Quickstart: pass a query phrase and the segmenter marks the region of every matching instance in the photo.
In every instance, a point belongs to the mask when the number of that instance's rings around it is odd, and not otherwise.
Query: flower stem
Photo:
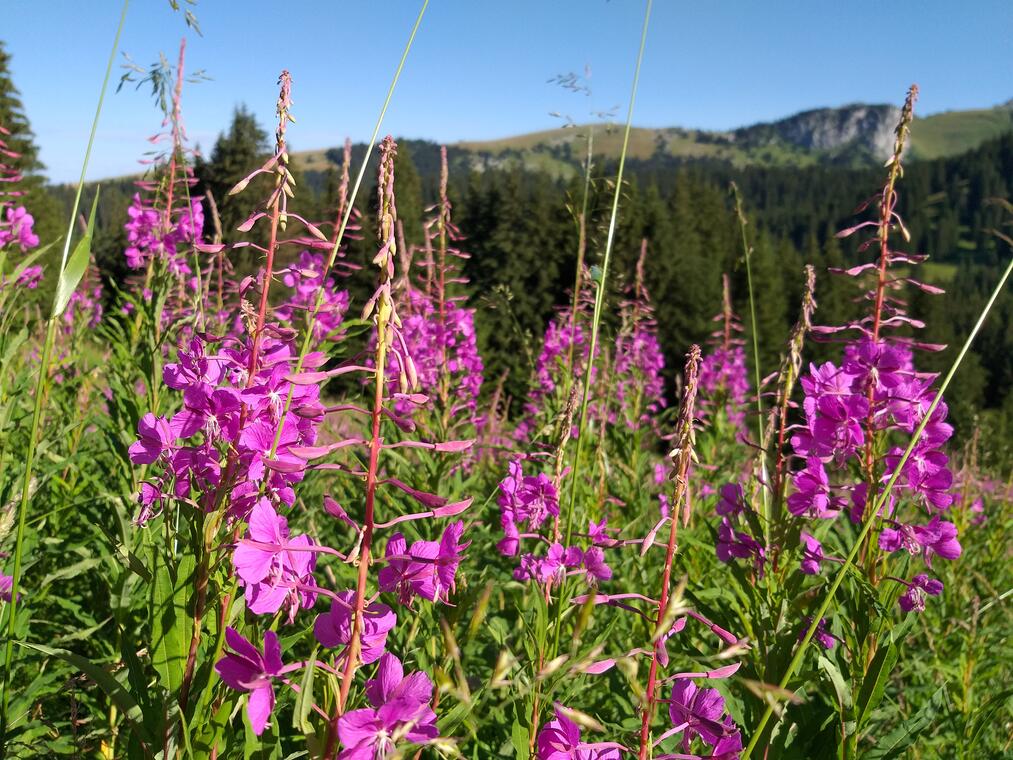
[[[675,553],[680,511],[687,490],[689,469],[693,456],[693,430],[694,410],[700,360],[700,348],[693,345],[687,357],[685,376],[685,388],[680,411],[677,448],[671,454],[676,460],[676,487],[669,517],[670,526],[666,555],[651,647],[651,661],[642,714],[639,755],[639,760],[647,760],[651,746],[650,735],[650,726],[654,713],[658,666],[658,652],[663,643],[664,633],[661,629],[668,611],[672,566]]]
[[[763,408],[761,389],[761,373],[754,291],[751,274],[751,260],[753,250],[749,243],[746,230],[747,220],[742,205],[740,193],[736,184],[732,181],[731,188],[733,194],[742,242],[743,254],[747,278],[747,285],[750,313],[750,331],[754,363],[754,379],[756,396],[757,418],[757,443],[761,445],[764,439]],[[770,545],[771,524],[769,499],[767,487],[768,480],[767,471],[767,452],[761,448],[758,453],[760,468],[760,487],[764,536],[766,546]]]

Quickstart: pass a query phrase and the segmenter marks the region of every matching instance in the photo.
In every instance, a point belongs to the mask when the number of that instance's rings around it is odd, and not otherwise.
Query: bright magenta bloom
[[[260,498],[250,512],[247,536],[237,544],[233,557],[233,564],[244,585],[248,609],[256,614],[273,614],[287,604],[290,621],[300,607],[308,608],[313,606],[317,595],[311,590],[315,585],[312,574],[315,567],[316,553],[310,549],[314,543],[305,535],[290,539],[287,520],[277,514],[267,498]]]
[[[252,727],[257,736],[262,733],[273,710],[275,701],[272,679],[282,671],[281,650],[277,634],[270,630],[265,633],[263,653],[231,627],[226,627],[225,640],[234,652],[228,652],[216,663],[215,668],[221,678],[230,688],[248,693],[247,712]]]
[[[355,591],[348,590],[337,593],[341,601],[333,600],[330,611],[317,615],[314,625],[314,635],[323,646],[331,648],[348,645],[351,639],[352,607],[355,601]],[[384,652],[388,632],[394,628],[397,620],[396,614],[385,604],[375,602],[365,607],[364,611],[360,658],[365,665],[380,659]]]
[[[156,461],[161,455],[173,445],[177,437],[173,431],[168,420],[164,417],[156,416],[149,412],[144,415],[138,424],[139,439],[128,448],[130,460],[136,464],[150,464]]]
[[[538,753],[538,760],[619,760],[621,756],[618,746],[608,743],[594,744],[581,742],[581,732],[579,726],[567,717],[564,711],[557,704],[554,719],[545,724],[539,733],[537,741]]]
[[[687,751],[694,736],[699,736],[702,741],[714,748],[714,755],[730,753],[742,748],[738,730],[729,716],[725,716],[725,701],[718,691],[712,688],[699,689],[691,678],[677,678],[674,683],[669,708],[670,718],[675,726],[684,725],[683,734],[683,748]]]
[[[375,678],[366,682],[366,695],[372,707],[350,711],[340,717],[338,723],[338,735],[344,747],[338,760],[377,760],[388,757],[394,752],[397,739],[402,738],[414,743],[424,743],[437,737],[436,716],[431,707],[433,685],[426,673],[418,672],[405,676],[402,664],[396,656],[388,653],[381,657]]]

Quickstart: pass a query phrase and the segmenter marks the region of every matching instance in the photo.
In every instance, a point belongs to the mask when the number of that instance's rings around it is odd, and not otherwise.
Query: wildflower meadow
[[[481,274],[495,257],[469,227],[450,145],[424,157],[435,168],[421,195],[404,149],[383,124],[426,18],[386,17],[387,33],[406,37],[402,59],[375,62],[393,76],[369,142],[335,151],[325,203],[316,203],[290,148],[302,128],[299,78],[284,70],[262,87],[275,104],[267,151],[229,180],[211,179],[184,122],[195,69],[185,46],[123,79],[153,92],[151,151],[115,207],[102,183],[84,182],[92,143],[82,144],[82,175],[57,204],[42,197],[19,142],[20,117],[0,130],[0,758],[519,758],[596,760],[702,758],[1004,758],[1013,750],[1010,630],[1010,460],[993,455],[1004,436],[953,402],[982,330],[1008,330],[1013,208],[1006,197],[980,197],[995,258],[979,309],[942,346],[923,303],[945,295],[903,214],[909,142],[918,134],[918,86],[898,94],[888,162],[861,175],[865,200],[828,236],[849,253],[785,264],[787,290],[771,291],[749,187],[724,181],[715,198],[732,226],[704,296],[692,290],[693,267],[661,288],[655,274],[663,255],[648,223],[629,233],[639,208],[627,159],[641,69],[651,65],[651,2],[630,48],[637,66],[613,133],[619,150],[604,164],[587,156],[568,190],[557,299],[545,321],[524,323],[512,309],[527,287],[485,289]],[[120,30],[133,22],[124,2],[91,134],[115,88]],[[671,316],[694,302],[704,331],[681,345],[671,339]],[[781,332],[764,332],[767,299],[786,298]]]

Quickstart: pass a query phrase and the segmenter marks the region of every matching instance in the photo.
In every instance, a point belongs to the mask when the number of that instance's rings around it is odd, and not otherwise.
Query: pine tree
[[[45,168],[39,158],[31,126],[10,70],[11,57],[0,40],[0,125],[10,132],[4,139],[9,150],[20,155],[11,161],[23,175],[18,187],[24,194],[17,202],[24,205],[35,218],[34,230],[44,245],[62,234],[62,222],[59,205],[46,191],[44,178],[40,172]]]
[[[782,268],[778,260],[783,245],[774,240],[768,232],[762,230],[754,241],[750,263],[756,318],[761,374],[765,375],[777,368],[788,337],[788,300]],[[747,334],[751,334],[753,328],[748,303],[748,285],[743,277],[739,277],[739,290],[741,305],[738,312],[743,315]],[[751,349],[748,353],[750,363],[754,362]]]
[[[858,294],[858,289],[853,279],[843,275],[831,273],[828,269],[843,269],[847,266],[839,241],[829,229],[822,250],[822,255],[812,261],[816,270],[816,296],[817,308],[815,319],[816,324],[836,326],[844,324],[857,317],[857,306],[854,301]],[[831,361],[840,362],[840,343],[810,341],[807,353],[812,360],[820,362]]]
[[[218,207],[223,231],[228,235],[245,220],[250,211],[248,199],[266,197],[266,192],[263,183],[258,188],[258,178],[251,183],[251,189],[243,193],[242,199],[227,195],[233,186],[260,165],[267,157],[267,134],[257,122],[255,117],[243,104],[234,109],[232,121],[228,131],[220,134],[213,148],[209,162],[200,164],[195,168],[203,187],[212,191]]]
[[[399,142],[394,170],[398,217],[404,228],[405,239],[408,244],[421,246],[424,242],[423,237],[423,221],[424,211],[421,180],[411,153],[405,142]]]

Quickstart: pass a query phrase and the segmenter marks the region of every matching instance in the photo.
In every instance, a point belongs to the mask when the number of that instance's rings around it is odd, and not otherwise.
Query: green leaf
[[[858,726],[860,730],[864,726],[872,712],[878,705],[881,700],[891,672],[898,658],[898,646],[892,641],[878,650],[867,672],[860,691],[857,704]]]
[[[56,571],[46,576],[41,583],[41,587],[47,587],[55,581],[60,580],[73,578],[103,563],[102,558],[97,557],[81,559],[80,561]]]
[[[1013,689],[1007,689],[994,696],[976,711],[975,720],[968,743],[965,748],[967,753],[972,756],[973,751],[980,740],[985,727],[990,724],[994,715],[1013,695]]]
[[[825,672],[830,680],[838,697],[838,704],[847,709],[852,706],[852,692],[837,664],[823,655],[818,656],[818,664],[821,670]]]
[[[182,682],[192,631],[193,621],[187,610],[188,595],[194,586],[195,559],[189,551],[181,555],[176,568],[171,568],[166,560],[155,551],[156,569],[152,592],[152,628],[151,650],[152,662],[164,687],[173,695],[177,695]]]
[[[526,760],[530,757],[529,742],[529,733],[527,728],[522,725],[518,720],[515,720],[512,726],[511,733],[511,738],[515,753],[516,760]]]
[[[51,318],[56,318],[63,314],[73,293],[83,277],[89,263],[94,230],[96,210],[99,198],[99,188],[97,187],[89,217],[86,231],[83,237],[79,240],[60,275],[52,311]]]
[[[948,695],[945,685],[937,690],[923,707],[910,718],[903,721],[900,726],[877,740],[874,746],[864,752],[862,756],[864,760],[891,760],[902,757],[906,751],[918,738],[921,733],[936,720],[937,714],[946,710],[948,703]]]
[[[126,719],[139,741],[150,747],[154,747],[154,742],[144,729],[142,724],[143,714],[135,699],[120,682],[102,667],[75,653],[65,650],[27,642],[16,642],[22,646],[52,657],[58,657],[84,673],[95,682],[116,706]]]
[[[293,727],[306,735],[314,733],[314,727],[309,719],[313,703],[313,687],[316,664],[317,647],[314,647],[313,653],[308,659],[300,684],[300,689],[296,697],[296,702],[293,714]]]

